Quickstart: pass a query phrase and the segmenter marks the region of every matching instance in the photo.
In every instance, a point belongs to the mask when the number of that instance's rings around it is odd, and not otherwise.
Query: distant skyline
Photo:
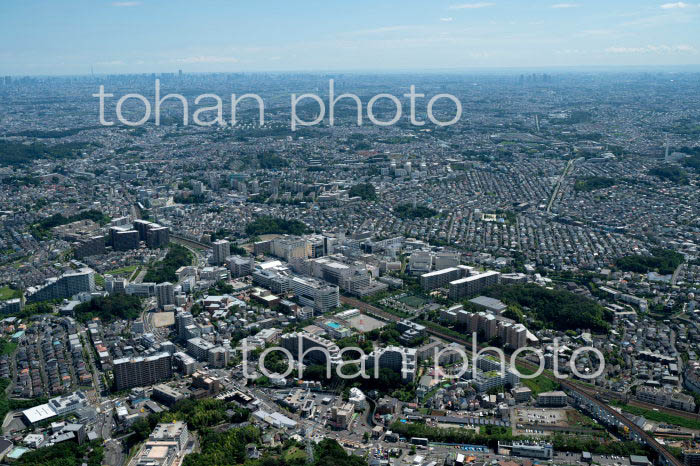
[[[499,0],[487,1],[364,1],[278,1],[256,2],[160,0],[119,1],[85,0],[24,0],[20,2],[4,0],[0,6],[0,75],[39,75],[96,74],[183,72],[327,71],[362,71],[459,70],[485,68],[524,68],[592,66],[679,66],[700,64],[700,0],[693,2],[637,1],[582,1],[576,2]]]

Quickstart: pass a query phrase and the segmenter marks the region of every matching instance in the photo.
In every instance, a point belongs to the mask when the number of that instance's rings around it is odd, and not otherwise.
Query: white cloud
[[[124,62],[120,60],[111,60],[113,61],[108,61],[98,62],[95,64],[102,66],[120,66],[125,65],[125,62]]]
[[[661,5],[662,10],[663,9],[677,9],[686,8],[690,6],[689,4],[682,2],[676,2],[674,3],[666,3]]]
[[[608,36],[616,34],[617,32],[611,29],[588,29],[590,30],[585,30],[575,34],[573,34],[577,37],[600,36]]]
[[[413,30],[417,28],[417,26],[400,25],[398,26],[388,26],[371,29],[359,30],[350,32],[350,34],[356,35],[371,34],[376,34],[383,33],[400,31]]]
[[[180,58],[173,60],[178,63],[186,63],[190,64],[205,63],[238,63],[238,59],[233,57],[219,56],[192,56],[194,57]]]
[[[610,47],[604,50],[608,53],[615,54],[655,54],[678,53],[690,53],[694,54],[697,53],[697,49],[690,45],[683,44],[672,46],[664,45],[649,45],[642,47]]]
[[[573,3],[559,3],[551,5],[551,8],[559,9],[563,9],[574,8],[579,7],[579,4]]]
[[[489,7],[495,5],[495,3],[487,2],[479,2],[477,3],[469,3],[452,5],[448,8],[452,10],[471,9],[477,9]]]
[[[141,5],[141,2],[137,1],[122,1],[120,2],[114,2],[113,1],[112,6],[119,7],[132,7]]]
[[[452,22],[453,20],[453,18],[451,17],[444,17],[439,19],[441,20],[439,21],[446,22]]]

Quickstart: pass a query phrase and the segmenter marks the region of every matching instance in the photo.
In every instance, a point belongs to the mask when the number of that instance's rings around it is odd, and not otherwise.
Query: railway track
[[[384,311],[377,307],[354,298],[349,297],[345,296],[341,296],[340,301],[344,304],[355,307],[367,314],[372,314],[387,321],[392,322],[397,322],[403,319],[397,316]]]
[[[210,249],[213,247],[207,244],[189,239],[184,237],[177,234],[171,233],[170,237],[173,242],[179,243],[184,245],[188,245],[191,247],[201,249]]]
[[[682,462],[675,457],[658,442],[634,423],[612,408],[597,398],[605,395],[605,391],[591,387],[584,387],[566,380],[558,379],[552,374],[546,372],[542,375],[559,384],[566,390],[576,393],[589,403],[594,405],[613,417],[620,423],[625,426],[658,454],[664,464],[676,466],[683,466]],[[345,304],[355,307],[366,313],[371,314],[390,322],[399,322],[401,318],[369,304],[354,298],[341,296],[340,300]],[[428,327],[427,332],[444,340],[461,344],[466,348],[470,347],[471,343],[432,328]],[[535,371],[539,368],[528,360],[518,359],[518,364]]]
[[[649,446],[655,450],[664,463],[676,466],[681,466],[684,464],[674,456],[652,437],[631,421],[618,412],[602,402],[597,397],[602,391],[589,387],[583,388],[579,385],[566,380],[556,378],[554,375],[545,372],[541,375],[551,380],[558,383],[566,390],[577,393],[581,396],[588,402],[595,405],[610,415],[633,432]],[[431,328],[427,328],[427,332],[443,339],[461,344],[467,348],[469,347],[470,343]],[[539,369],[536,365],[526,360],[518,359],[518,363],[529,369],[535,370]]]

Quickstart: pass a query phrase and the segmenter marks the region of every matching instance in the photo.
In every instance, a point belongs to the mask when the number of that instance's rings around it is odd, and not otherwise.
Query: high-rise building
[[[169,229],[156,223],[140,219],[134,221],[133,224],[134,229],[138,231],[140,241],[145,241],[149,249],[156,249],[166,247],[169,243]]]
[[[209,367],[218,368],[224,368],[228,365],[230,357],[230,353],[228,349],[222,346],[218,346],[209,350],[207,356]]]
[[[113,365],[114,381],[116,390],[122,390],[140,386],[148,386],[168,379],[172,377],[171,355],[167,351],[150,356],[131,358],[123,358],[114,360]]]
[[[140,240],[139,232],[137,230],[124,226],[115,226],[110,228],[110,244],[115,251],[125,251],[138,248]]]
[[[78,242],[74,249],[74,255],[76,259],[82,259],[82,258],[105,253],[106,237],[99,235],[84,239]]]
[[[229,241],[225,240],[217,240],[212,243],[213,250],[213,254],[212,261],[215,265],[220,265],[225,264],[226,258],[230,256],[230,245]]]
[[[419,275],[425,273],[430,272],[432,265],[432,261],[433,257],[431,252],[427,251],[414,251],[409,258],[408,267],[412,275]]]
[[[148,230],[146,236],[146,244],[149,249],[157,249],[166,247],[169,243],[170,239],[169,233],[169,229],[166,227],[153,224],[153,227]]]
[[[193,191],[194,195],[199,196],[203,194],[204,192],[204,185],[201,181],[195,180],[192,181]]]
[[[439,252],[435,254],[434,261],[434,266],[436,270],[440,270],[458,266],[460,263],[460,257],[459,253]]]
[[[287,293],[290,289],[289,276],[281,274],[273,270],[256,268],[252,273],[253,283],[268,289],[274,293],[279,294]]]
[[[206,340],[199,337],[195,337],[187,340],[187,352],[191,355],[196,359],[200,361],[208,361],[208,357],[209,351],[215,348],[215,345]]]
[[[189,312],[180,312],[176,317],[176,325],[178,336],[179,338],[184,339],[186,335],[185,329],[189,326],[194,324],[194,319],[193,315]]]
[[[289,261],[296,258],[301,258],[305,259],[312,256],[312,243],[303,238],[292,236],[284,236],[272,240],[271,250],[271,254]]]
[[[173,284],[168,282],[164,282],[156,285],[156,294],[158,307],[162,309],[163,308],[168,305],[175,305],[175,299],[174,288]]]
[[[8,314],[17,313],[21,312],[24,307],[25,301],[23,298],[15,298],[10,300],[0,301],[0,314]]]

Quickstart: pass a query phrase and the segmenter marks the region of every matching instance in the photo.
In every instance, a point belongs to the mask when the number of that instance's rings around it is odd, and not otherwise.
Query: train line
[[[630,420],[606,404],[600,401],[596,396],[600,394],[600,390],[588,387],[585,390],[579,385],[566,380],[556,378],[554,375],[545,372],[541,375],[551,380],[560,384],[564,389],[576,393],[590,403],[593,404],[615,418],[620,423],[625,426],[646,444],[655,450],[664,463],[676,466],[681,466],[684,464],[674,456],[652,437]],[[470,344],[465,341],[434,329],[427,328],[427,332],[433,335],[449,341],[458,343],[464,345],[466,349]],[[534,364],[526,360],[518,359],[518,363],[529,369],[536,370],[538,367]]]
[[[591,404],[596,406],[603,411],[614,418],[621,424],[625,426],[647,445],[657,453],[664,464],[676,466],[683,466],[682,462],[667,450],[651,436],[633,422],[611,407],[599,400],[598,397],[606,395],[604,391],[591,387],[585,387],[567,380],[558,379],[552,374],[545,372],[541,375],[553,381],[558,383],[566,390],[574,392]],[[363,312],[370,314],[390,322],[399,322],[401,318],[370,304],[351,297],[341,296],[341,302],[359,309]],[[444,340],[460,344],[467,348],[471,345],[469,342],[432,328],[428,327],[427,332]],[[538,366],[524,359],[518,359],[519,364],[531,370],[537,370]]]

